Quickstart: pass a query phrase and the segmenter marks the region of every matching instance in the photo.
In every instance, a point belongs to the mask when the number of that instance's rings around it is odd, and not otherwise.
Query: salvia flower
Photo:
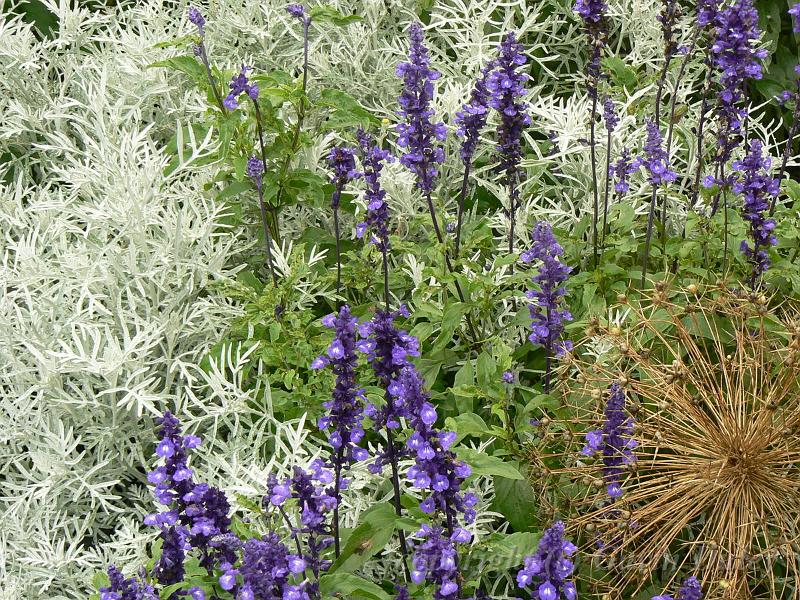
[[[641,160],[641,164],[645,167],[648,172],[650,183],[655,186],[674,181],[677,177],[676,172],[672,170],[668,154],[663,148],[663,139],[659,127],[655,122],[648,118],[646,121],[647,133],[647,140],[644,147],[645,157]]]
[[[262,181],[264,170],[263,160],[254,155],[249,157],[246,166],[246,173],[256,184],[257,188],[261,189],[262,185]]]
[[[441,75],[430,67],[429,53],[423,42],[424,38],[422,29],[419,23],[414,23],[409,27],[410,45],[408,61],[400,63],[396,70],[396,75],[403,78],[404,88],[398,100],[400,107],[399,114],[405,121],[397,125],[398,145],[407,150],[400,158],[401,163],[415,174],[418,188],[426,195],[431,194],[438,171],[437,165],[444,161],[444,152],[440,142],[446,139],[446,128],[443,122],[432,123],[431,119],[434,114],[431,104],[434,89],[433,84]]]
[[[705,28],[714,23],[716,19],[719,9],[720,0],[698,0],[696,12],[697,16],[697,23],[700,28]]]
[[[306,568],[306,560],[295,554],[290,554],[287,548],[278,535],[271,533],[261,539],[253,538],[244,542],[241,562],[237,569],[229,563],[220,578],[220,584],[223,589],[234,592],[237,600],[281,600],[291,596],[289,594],[305,586],[297,586],[292,583],[292,576],[302,574]]]
[[[457,134],[463,138],[460,149],[460,156],[465,166],[470,166],[479,140],[480,134],[487,121],[489,104],[489,91],[486,85],[487,78],[494,66],[494,60],[483,69],[474,84],[468,101],[456,115],[455,122],[458,127]]]
[[[335,331],[335,336],[327,350],[327,355],[316,359],[313,366],[317,367],[329,365],[336,376],[336,382],[333,392],[333,398],[323,404],[327,414],[318,420],[318,427],[323,431],[328,432],[328,439],[335,452],[335,461],[338,467],[367,458],[367,451],[357,446],[365,434],[362,425],[364,401],[363,390],[358,389],[356,382],[356,370],[357,364],[356,345],[358,333],[356,318],[352,316],[349,306],[344,305],[337,315],[330,315],[323,320],[324,324]]]
[[[691,576],[684,581],[678,593],[677,599],[675,599],[670,595],[665,594],[652,597],[652,600],[702,600],[703,596],[701,584],[697,578],[693,576]]]
[[[189,6],[187,13],[189,21],[197,27],[199,36],[204,38],[205,31],[204,27],[206,22],[205,19],[199,10],[193,6]]]
[[[386,199],[386,193],[380,182],[380,175],[385,163],[393,160],[392,155],[378,146],[370,135],[359,129],[358,140],[361,153],[361,160],[366,188],[365,197],[367,205],[367,215],[365,221],[357,225],[356,230],[358,238],[362,237],[369,230],[371,234],[371,241],[382,253],[390,250],[389,233],[389,208]]]
[[[454,538],[457,534],[449,535],[445,529],[440,526],[424,524],[416,535],[425,541],[416,545],[412,561],[413,567],[411,578],[414,583],[421,584],[427,581],[435,585],[434,597],[437,600],[458,600],[459,595],[457,551]]]
[[[630,189],[629,176],[639,170],[641,163],[639,159],[632,159],[629,149],[623,148],[620,157],[617,162],[610,166],[609,176],[615,178],[614,188],[616,193],[620,195],[626,194]]]
[[[233,76],[229,85],[230,91],[223,102],[224,106],[230,110],[237,110],[239,97],[243,94],[247,94],[253,101],[257,100],[259,92],[258,86],[254,83],[250,83],[248,78],[247,73],[252,68],[243,64],[238,74]]]
[[[509,32],[500,45],[498,58],[494,62],[494,67],[486,79],[486,88],[490,94],[488,105],[500,114],[500,122],[497,132],[498,138],[497,143],[500,160],[497,170],[503,174],[503,184],[508,187],[513,202],[516,198],[520,174],[519,164],[523,156],[522,147],[522,135],[525,127],[531,124],[531,118],[527,112],[528,104],[520,99],[526,94],[526,85],[531,77],[521,70],[527,61],[522,44],[518,43],[514,32]]]
[[[158,600],[159,597],[152,585],[147,584],[143,575],[138,579],[134,577],[126,579],[117,567],[113,565],[108,568],[109,587],[100,588],[100,600]]]
[[[450,529],[454,526],[457,515],[463,513],[466,523],[473,522],[476,515],[474,507],[478,499],[473,493],[461,493],[461,486],[471,474],[470,467],[449,450],[457,435],[453,432],[436,430],[435,425],[437,418],[436,410],[424,388],[424,384],[418,371],[411,364],[402,370],[391,391],[396,403],[404,408],[412,432],[406,443],[407,451],[414,459],[414,465],[408,469],[407,475],[415,489],[424,491],[428,494],[420,505],[420,509],[427,514],[439,513],[444,515]]]
[[[602,454],[603,464],[603,477],[607,487],[607,492],[610,498],[615,499],[622,495],[621,478],[624,471],[624,466],[633,463],[636,459],[632,451],[637,446],[637,442],[631,437],[634,424],[634,418],[628,416],[625,406],[626,395],[624,390],[620,384],[615,382],[610,388],[604,412],[604,424],[602,430],[591,430],[586,435],[586,443],[581,451],[582,455],[591,456],[598,452]]]
[[[517,575],[517,583],[520,588],[532,590],[533,596],[539,600],[574,600],[577,596],[577,590],[571,578],[574,568],[574,564],[570,558],[577,550],[576,546],[564,538],[565,528],[562,522],[558,521],[545,531],[539,543],[536,553],[525,558],[524,566]]]
[[[360,177],[361,173],[356,169],[355,160],[355,149],[346,147],[335,147],[330,150],[327,159],[329,167],[333,173],[332,178],[332,182],[334,186],[331,203],[333,208],[337,208],[345,185],[349,182]]]
[[[738,146],[741,129],[747,113],[745,106],[745,84],[748,79],[762,79],[762,67],[760,60],[767,56],[766,50],[757,47],[761,32],[758,25],[758,13],[751,0],[737,0],[732,3],[718,9],[713,19],[713,44],[711,48],[712,62],[719,74],[719,86],[717,112],[719,123],[717,134],[718,148],[718,161],[723,163],[729,159],[734,149]]]
[[[310,23],[311,19],[310,15],[307,14],[305,8],[302,4],[296,3],[292,3],[285,7],[287,12],[292,16],[300,20],[305,24]]]
[[[164,546],[160,562],[155,569],[163,574],[158,580],[165,584],[167,579],[173,579],[181,573],[184,551],[197,547],[204,555],[200,563],[206,566],[214,563],[214,553],[209,550],[209,541],[215,536],[227,533],[231,521],[228,516],[230,506],[223,492],[204,483],[196,484],[193,480],[193,472],[188,465],[188,451],[199,446],[201,442],[199,437],[192,435],[181,436],[179,419],[167,411],[158,421],[160,425],[156,454],[165,462],[148,474],[148,479],[154,486],[154,496],[159,503],[166,506],[167,510],[145,516],[145,524],[161,527]]]
[[[605,96],[604,101],[604,121],[605,127],[609,132],[613,132],[616,128],[620,121],[613,99],[609,96]]]
[[[572,9],[587,23],[599,23],[606,15],[608,8],[607,3],[603,0],[577,0]]]
[[[532,321],[532,331],[528,338],[532,343],[544,346],[549,355],[560,356],[573,349],[572,341],[560,341],[564,328],[564,323],[572,320],[572,314],[567,310],[561,308],[561,301],[566,293],[563,283],[567,280],[572,268],[562,263],[560,258],[563,253],[563,249],[555,238],[549,223],[542,221],[537,223],[532,233],[533,244],[531,248],[522,254],[521,259],[526,263],[540,261],[538,272],[533,278],[533,282],[537,284],[538,289],[528,291],[526,296],[533,301],[530,305],[530,313]]]
[[[792,16],[793,28],[793,33],[800,33],[800,3],[795,3],[787,12]]]
[[[771,159],[763,154],[763,144],[758,140],[751,140],[749,153],[740,161],[734,161],[733,168],[742,175],[734,185],[734,192],[743,195],[743,217],[749,223],[752,245],[745,240],[741,242],[741,250],[752,264],[751,284],[754,285],[771,264],[768,252],[769,247],[777,245],[777,239],[773,232],[776,226],[775,220],[767,217],[771,202],[779,194],[780,182],[770,176]]]

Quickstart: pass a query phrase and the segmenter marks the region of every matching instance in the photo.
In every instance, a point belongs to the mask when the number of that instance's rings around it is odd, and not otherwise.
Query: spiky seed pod
[[[784,305],[770,310],[770,298],[762,303],[767,315],[753,314],[751,299],[729,290],[709,290],[696,297],[688,288],[660,305],[633,306],[623,334],[614,339],[617,349],[582,364],[583,343],[576,342],[576,366],[584,376],[571,381],[570,406],[576,414],[568,419],[577,433],[576,419],[584,423],[584,432],[593,429],[600,417],[595,392],[617,379],[621,371],[631,374],[625,389],[631,404],[639,407],[633,436],[636,458],[622,476],[623,496],[614,502],[604,501],[600,461],[582,461],[551,473],[591,483],[574,502],[577,513],[569,522],[586,534],[585,544],[603,543],[603,557],[619,567],[608,571],[615,597],[627,597],[646,582],[637,568],[622,569],[633,557],[651,573],[669,553],[677,562],[678,572],[692,572],[719,598],[789,598],[800,586],[800,436],[795,435],[800,425],[800,365],[795,357],[797,310]],[[577,452],[585,441],[578,434],[567,455]],[[683,304],[692,301],[697,310],[687,316]],[[630,345],[630,353],[622,353],[621,344]]]

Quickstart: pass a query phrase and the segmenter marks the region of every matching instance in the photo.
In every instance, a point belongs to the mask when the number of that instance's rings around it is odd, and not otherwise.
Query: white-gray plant
[[[216,132],[196,133],[206,103],[180,75],[146,66],[175,52],[155,45],[190,32],[184,1],[138,0],[99,10],[60,0],[42,0],[59,22],[53,36],[43,38],[10,11],[16,2],[0,1],[0,311],[0,600],[86,598],[93,573],[113,560],[129,571],[141,562],[153,533],[140,525],[142,516],[154,509],[144,476],[152,458],[153,419],[168,407],[205,440],[197,459],[198,476],[230,493],[258,497],[269,473],[280,474],[319,455],[304,417],[283,423],[273,417],[267,374],[254,351],[231,344],[201,366],[211,348],[224,337],[240,309],[217,290],[231,284],[256,242],[256,228],[226,226],[226,204],[204,188],[220,166],[205,160],[216,151]],[[530,99],[538,130],[555,133],[561,151],[554,157],[533,156],[523,163],[528,172],[520,214],[528,224],[545,217],[568,227],[585,214],[591,200],[586,139],[588,101],[577,65],[585,64],[579,22],[571,13],[572,0],[441,0],[432,4],[428,35],[434,66],[443,73],[434,106],[448,124],[508,27],[526,35],[538,73]],[[334,0],[336,8],[365,18],[345,29],[313,28],[310,49],[312,86],[345,89],[379,117],[394,121],[399,84],[393,69],[406,52],[405,29],[416,14],[418,0]],[[299,26],[285,13],[283,0],[212,0],[200,3],[208,21],[207,45],[214,64],[231,69],[245,60],[260,70],[280,68],[297,73],[302,53]],[[661,49],[657,0],[610,1],[612,39],[632,49],[627,61],[652,75],[659,66]],[[307,226],[331,226],[325,209],[297,206],[283,214],[284,246],[275,248],[278,271],[298,269],[298,293],[290,309],[299,310],[332,293],[306,267],[322,259],[319,251],[293,252],[292,237]],[[357,467],[346,503],[349,523],[383,494],[380,480]],[[405,215],[425,212],[407,173],[395,166],[386,170],[386,187]],[[495,527],[487,506],[493,494],[489,480],[479,479],[483,499],[475,533],[479,536]],[[313,170],[335,138],[327,135],[301,154],[297,164]],[[686,169],[694,159],[682,124],[676,129],[677,164]],[[178,167],[167,175],[166,141],[178,131]],[[538,175],[552,159],[560,161],[559,185],[541,183]],[[451,136],[443,173],[460,174],[456,140]],[[423,263],[412,255],[401,259],[415,283],[421,284]],[[472,182],[499,191],[494,173],[477,169]],[[626,97],[622,111],[652,93],[652,82]],[[625,118],[617,144],[641,141]],[[701,70],[690,68],[680,98],[697,82]],[[245,386],[244,369],[258,372],[258,391]],[[502,226],[503,214],[470,214]],[[498,598],[508,593],[508,581],[491,584]],[[689,102],[686,123],[695,122],[699,106]],[[449,193],[439,208],[455,213]],[[376,563],[376,574],[392,566]],[[511,318],[510,306],[498,318]],[[758,134],[772,142],[763,126]]]

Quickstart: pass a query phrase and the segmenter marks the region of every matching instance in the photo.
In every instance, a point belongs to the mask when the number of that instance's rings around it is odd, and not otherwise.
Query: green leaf
[[[479,386],[485,389],[487,388],[495,382],[497,367],[493,356],[485,350],[477,357],[477,377]]]
[[[478,437],[486,433],[488,429],[487,425],[483,419],[478,415],[471,412],[458,414],[456,417],[449,417],[445,420],[445,424],[448,429],[456,432],[459,441],[468,435],[473,435]]]
[[[310,15],[313,21],[318,22],[329,22],[338,26],[346,26],[352,23],[361,21],[364,18],[356,14],[346,15],[329,5],[321,5],[313,7],[310,11]]]
[[[459,459],[464,461],[472,467],[473,474],[480,475],[487,475],[503,477],[514,480],[524,480],[523,476],[514,464],[506,462],[501,459],[473,449],[464,447],[457,447],[454,450]]]
[[[97,571],[93,577],[92,581],[94,589],[99,590],[110,585],[110,581],[108,576],[105,571]]]
[[[435,353],[441,352],[452,341],[455,330],[459,327],[462,318],[468,309],[464,303],[458,302],[454,302],[446,306],[442,319],[440,333],[433,346],[432,351]]]
[[[166,68],[185,73],[191,77],[198,83],[202,83],[206,81],[207,75],[204,68],[194,57],[182,55],[155,62],[147,65],[147,68]]]
[[[533,488],[527,480],[514,480],[503,477],[494,477],[495,497],[492,504],[492,509],[500,513],[504,516],[515,531],[522,532],[530,529],[535,523],[537,504]]]
[[[320,592],[324,597],[347,598],[373,600],[389,600],[390,596],[380,587],[374,583],[350,573],[342,572],[337,572],[324,575],[320,578]]]
[[[624,87],[629,90],[635,89],[638,81],[637,74],[635,70],[627,65],[620,57],[606,57],[602,62],[605,68],[611,73],[611,77],[615,84]]]

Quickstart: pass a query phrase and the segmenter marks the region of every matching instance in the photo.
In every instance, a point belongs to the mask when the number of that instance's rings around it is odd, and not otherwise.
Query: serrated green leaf
[[[363,17],[354,14],[346,15],[329,5],[320,5],[312,8],[309,13],[313,22],[329,22],[338,26],[345,26],[363,20]]]
[[[520,480],[525,479],[514,464],[502,460],[502,459],[471,448],[461,447],[456,447],[454,450],[459,459],[464,461],[472,468],[473,474],[480,475],[487,475],[503,477],[514,480]]]

